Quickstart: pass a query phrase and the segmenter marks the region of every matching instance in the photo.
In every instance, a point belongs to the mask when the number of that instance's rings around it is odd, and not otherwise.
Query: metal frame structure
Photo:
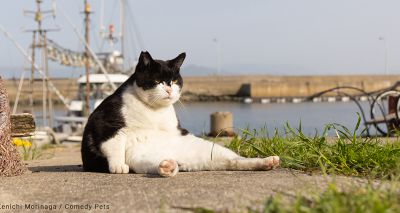
[[[336,87],[326,90],[320,92],[308,97],[306,100],[311,101],[316,97],[320,97],[326,94],[331,93],[336,93],[340,96],[347,96],[356,104],[358,108],[365,127],[367,136],[371,136],[370,126],[374,126],[377,132],[383,136],[389,136],[393,135],[393,130],[400,129],[400,103],[399,99],[400,95],[400,90],[396,89],[400,86],[400,82],[396,82],[395,84],[387,88],[371,92],[367,92],[364,90],[356,87],[348,86],[342,86]],[[361,103],[359,97],[363,96],[367,97],[369,107],[369,111],[365,111]],[[390,97],[395,97],[395,109],[393,106],[389,106],[389,101]],[[367,119],[367,113],[369,112],[370,119]],[[388,104],[386,107],[385,105],[385,101],[387,100]],[[386,125],[386,129],[382,127]],[[388,112],[390,111],[396,111],[394,112]],[[349,91],[353,93],[347,92]]]

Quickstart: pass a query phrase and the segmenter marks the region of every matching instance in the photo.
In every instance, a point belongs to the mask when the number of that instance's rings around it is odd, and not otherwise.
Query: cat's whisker
[[[150,104],[150,106],[154,105],[158,100],[160,100],[161,97],[163,97],[159,94],[153,94],[154,99],[153,100]]]
[[[179,105],[180,106],[182,110],[186,112],[186,108],[185,105],[181,102],[182,101],[178,99]]]

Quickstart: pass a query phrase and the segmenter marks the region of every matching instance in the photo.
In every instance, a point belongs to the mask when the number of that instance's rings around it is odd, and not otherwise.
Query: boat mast
[[[43,91],[43,101],[42,99],[43,106],[43,110],[42,114],[43,120],[43,125],[47,127],[47,124],[52,125],[52,114],[51,110],[48,117],[47,114],[47,102],[49,105],[49,109],[52,109],[52,103],[50,94],[48,72],[47,44],[47,38],[46,34],[50,31],[56,31],[53,29],[42,29],[42,22],[44,15],[50,13],[54,15],[54,10],[42,11],[41,8],[41,4],[44,0],[36,0],[36,4],[37,6],[36,11],[24,11],[25,14],[34,14],[34,19],[37,23],[37,29],[31,30],[26,30],[33,33],[33,39],[31,47],[32,49],[32,53],[30,87],[30,107],[33,114],[34,98],[34,90],[33,83],[34,85],[35,65],[35,56],[36,48],[40,48],[42,52],[42,67],[44,67],[44,74],[42,79],[43,85],[42,89]],[[38,38],[36,37],[38,33]]]
[[[29,103],[31,112],[33,115],[34,109],[34,87],[33,89],[34,81],[35,69],[33,65],[35,63],[35,59],[36,37],[36,31],[33,31],[33,35],[31,47],[32,51],[31,60],[32,58],[31,67],[31,72],[30,81],[29,88],[30,86]]]
[[[90,38],[89,33],[90,21],[90,17],[89,17],[91,13],[90,6],[87,0],[84,0],[84,4],[85,24],[85,41],[87,45],[85,47],[85,54],[86,62],[85,60],[86,80],[86,89],[85,108],[84,115],[87,115],[87,117],[90,113],[90,104],[89,106],[90,98],[90,81],[89,77],[90,69],[90,59],[89,61],[90,54],[89,49],[88,47],[90,43],[89,38]]]
[[[124,47],[125,43],[124,41],[125,27],[125,0],[120,0],[120,34],[121,50],[121,54],[123,59],[123,72],[125,69],[125,51]]]

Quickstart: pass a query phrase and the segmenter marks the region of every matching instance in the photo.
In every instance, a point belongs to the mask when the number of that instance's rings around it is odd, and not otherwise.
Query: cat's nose
[[[170,87],[166,87],[164,88],[165,90],[168,94],[169,95],[171,95],[172,91],[172,88]]]

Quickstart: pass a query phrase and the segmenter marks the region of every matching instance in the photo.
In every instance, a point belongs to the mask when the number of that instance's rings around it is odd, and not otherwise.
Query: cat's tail
[[[85,140],[82,141],[81,154],[83,166],[83,170],[89,172],[94,172],[109,173],[109,166],[106,157],[102,156],[100,152],[96,152],[95,148],[88,145]]]
[[[108,162],[106,158],[101,156],[97,156],[92,153],[88,155],[86,153],[85,155],[82,153],[83,170],[87,172],[94,172],[109,173],[109,169]]]

